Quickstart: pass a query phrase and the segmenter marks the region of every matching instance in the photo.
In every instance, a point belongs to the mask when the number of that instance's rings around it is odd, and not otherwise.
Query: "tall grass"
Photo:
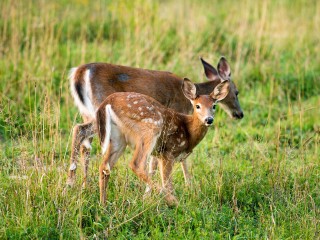
[[[3,0],[0,4],[0,166],[0,238],[44,238],[51,239],[64,238],[160,238],[267,238],[312,239],[319,238],[320,176],[319,132],[320,82],[320,4],[316,1],[210,1],[206,0],[170,1],[88,1],[84,0],[64,1],[15,1]],[[220,109],[214,127],[188,160],[194,178],[191,189],[184,186],[181,170],[177,167],[174,173],[175,186],[180,203],[177,208],[168,208],[157,194],[146,200],[142,199],[144,186],[126,167],[131,154],[129,150],[113,172],[109,189],[109,200],[106,209],[99,205],[98,178],[98,165],[101,158],[98,143],[93,145],[89,188],[81,189],[81,172],[78,170],[78,186],[63,194],[70,151],[70,134],[72,128],[80,119],[68,89],[67,73],[70,68],[88,62],[105,62],[174,72],[198,82],[205,81],[199,55],[215,65],[221,55],[226,56],[232,67],[232,76],[240,91],[239,97],[246,118],[238,122],[230,120]]]

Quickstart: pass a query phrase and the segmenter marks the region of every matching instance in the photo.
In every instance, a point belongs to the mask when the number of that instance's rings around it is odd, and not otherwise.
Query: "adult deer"
[[[190,154],[195,146],[203,139],[207,132],[208,128],[214,121],[214,117],[215,105],[226,97],[230,88],[230,83],[225,81],[217,85],[210,95],[198,95],[196,86],[189,80],[185,78],[182,85],[182,91],[185,96],[192,104],[194,110],[192,115],[186,115],[165,107],[151,97],[142,94],[129,92],[121,92],[110,95],[99,107],[96,114],[96,120],[86,124],[92,127],[96,124],[104,157],[99,169],[100,202],[104,205],[106,198],[106,190],[112,168],[124,151],[127,145],[132,146],[134,150],[133,157],[129,164],[134,173],[152,189],[161,190],[165,195],[165,199],[169,205],[173,205],[178,202],[173,194],[173,188],[171,180],[171,174],[174,162],[183,159]],[[158,157],[160,164],[160,170],[162,182],[162,189],[153,182],[146,169],[147,159],[151,154]]]
[[[95,118],[95,111],[104,100],[113,93],[118,92],[135,92],[144,94],[153,98],[165,106],[182,113],[190,113],[192,110],[192,104],[185,97],[181,90],[181,86],[183,79],[169,72],[149,70],[109,64],[105,63],[90,63],[72,69],[70,76],[70,83],[72,95],[85,123],[90,121]],[[238,91],[235,85],[231,80],[231,72],[230,67],[225,58],[221,57],[216,70],[215,68],[201,58],[201,59],[208,82],[194,84],[199,95],[207,95],[211,93],[215,87],[223,81],[228,81],[230,90],[227,96],[219,103],[229,116],[236,119],[241,119],[243,115],[238,99]],[[73,185],[75,180],[75,174],[79,152],[81,152],[84,169],[84,179],[83,184],[86,184],[88,164],[91,146],[90,145],[94,132],[87,124],[77,124],[73,130],[72,147],[69,172],[67,182],[68,185]],[[186,167],[186,163],[182,158],[181,162],[184,176],[187,183],[190,177]],[[151,173],[156,167],[157,161],[150,161]]]

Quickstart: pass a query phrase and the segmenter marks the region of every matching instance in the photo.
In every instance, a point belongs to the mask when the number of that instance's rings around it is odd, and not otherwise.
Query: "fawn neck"
[[[208,127],[204,125],[204,123],[200,121],[200,120],[197,115],[198,114],[193,113],[191,116],[191,120],[187,122],[187,128],[190,135],[190,145],[193,148],[203,139],[206,134],[208,130]]]
[[[208,127],[203,124],[197,116],[197,115],[198,114],[194,113],[191,115],[187,115],[178,113],[181,117],[182,115],[181,121],[181,125],[185,127],[184,128],[186,134],[184,141],[188,142],[187,146],[187,152],[191,152],[194,147],[203,139],[206,134],[208,130]]]

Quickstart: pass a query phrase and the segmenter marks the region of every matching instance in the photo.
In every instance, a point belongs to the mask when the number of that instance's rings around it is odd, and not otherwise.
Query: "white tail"
[[[195,85],[189,79],[184,79],[182,86],[182,91],[186,98],[191,102],[194,109],[193,115],[187,115],[176,112],[163,106],[151,97],[142,94],[134,93],[116,93],[109,96],[101,105],[97,111],[96,118],[96,123],[99,134],[100,141],[103,146],[104,157],[99,169],[100,202],[104,203],[106,199],[106,189],[110,176],[110,172],[127,145],[134,146],[134,152],[133,157],[130,162],[130,166],[134,173],[152,189],[160,190],[165,193],[165,197],[169,205],[175,204],[177,202],[172,193],[173,189],[171,181],[171,172],[175,160],[183,159],[192,152],[193,148],[202,140],[206,133],[209,126],[213,123],[215,106],[217,102],[225,98],[229,91],[230,87],[228,81],[224,81],[217,86],[210,95],[198,95]],[[162,181],[162,188],[154,184],[146,169],[148,156],[152,153],[160,159],[160,170]]]
[[[92,102],[92,94],[90,78],[90,71],[86,70],[84,75],[78,75],[77,72],[78,68],[71,68],[69,76],[71,93],[75,102],[75,104],[78,108],[81,114],[86,116],[88,118],[94,118],[95,116],[95,109]]]

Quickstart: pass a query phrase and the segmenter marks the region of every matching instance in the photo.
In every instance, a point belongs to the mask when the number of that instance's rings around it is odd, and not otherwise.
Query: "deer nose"
[[[208,117],[205,119],[205,123],[208,125],[211,125],[212,124],[214,119],[212,118],[214,117]]]
[[[238,119],[242,119],[244,116],[243,112],[241,111],[240,113],[236,112],[233,113],[233,117]]]

